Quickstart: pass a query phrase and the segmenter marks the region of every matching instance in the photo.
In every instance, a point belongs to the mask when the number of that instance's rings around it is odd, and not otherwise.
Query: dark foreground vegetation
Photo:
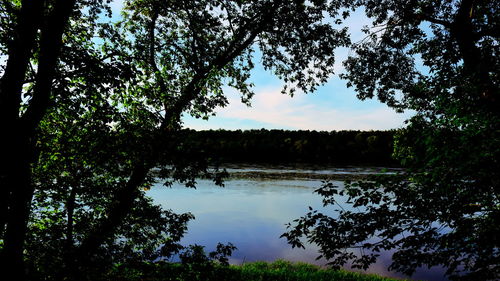
[[[322,131],[303,131],[269,130],[262,129],[260,130],[238,130],[234,131],[224,130],[213,130],[201,131],[187,130],[183,132],[184,136],[182,142],[192,149],[203,151],[221,163],[252,163],[285,164],[343,165],[395,166],[399,164],[392,156],[393,148],[393,138],[395,131],[334,131],[330,132]]]

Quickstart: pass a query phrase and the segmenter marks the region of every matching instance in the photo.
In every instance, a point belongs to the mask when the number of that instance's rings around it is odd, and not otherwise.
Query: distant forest
[[[391,158],[393,147],[393,138],[395,131],[304,131],[271,130],[261,129],[259,130],[238,130],[234,131],[224,130],[207,130],[203,131],[185,130],[184,134],[183,143],[190,148],[214,156],[216,161],[223,163],[241,163],[300,164],[359,165],[388,166],[398,166],[398,162]]]

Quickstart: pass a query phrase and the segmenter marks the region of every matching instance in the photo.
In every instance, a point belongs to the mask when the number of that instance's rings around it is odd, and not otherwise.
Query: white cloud
[[[293,98],[280,93],[279,89],[268,88],[259,90],[252,101],[252,107],[247,107],[240,102],[237,94],[233,91],[228,91],[229,100],[230,104],[225,108],[218,109],[217,116],[207,121],[201,121],[189,119],[185,119],[186,126],[195,129],[235,129],[236,125],[244,123],[246,128],[286,128],[300,130],[323,130],[327,131],[336,130],[384,130],[402,127],[404,121],[411,115],[407,114],[398,114],[383,104],[363,109],[344,108],[338,109],[329,107],[321,104],[310,102],[307,95],[298,95]]]

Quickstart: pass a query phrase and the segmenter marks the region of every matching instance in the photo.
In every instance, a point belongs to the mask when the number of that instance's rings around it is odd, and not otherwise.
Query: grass
[[[237,265],[224,266],[211,264],[189,265],[185,265],[178,263],[163,263],[143,264],[137,268],[132,269],[130,266],[119,268],[110,276],[109,280],[120,281],[230,281],[359,281],[391,281],[396,279],[387,278],[372,274],[366,274],[351,272],[343,270],[324,269],[310,264],[302,263],[292,263],[287,261],[279,260],[271,263],[265,262],[256,262]]]
[[[350,272],[343,270],[322,269],[314,265],[303,263],[293,263],[281,260],[279,260],[272,263],[260,262],[248,263],[241,266],[231,266],[230,268],[239,273],[241,277],[240,279],[225,279],[227,280],[262,281],[266,280],[301,281],[331,281],[340,280],[344,281],[357,280],[370,281],[393,280],[375,275]]]

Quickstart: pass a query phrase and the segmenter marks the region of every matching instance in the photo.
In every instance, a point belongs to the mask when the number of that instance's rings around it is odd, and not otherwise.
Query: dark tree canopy
[[[374,166],[385,167],[398,166],[398,162],[391,157],[393,150],[393,137],[396,131],[307,131],[301,130],[295,131],[258,129],[260,130],[205,130],[201,131],[185,130],[180,134],[179,143],[203,154],[222,163],[231,164],[239,163],[244,164],[267,164],[290,165],[299,164],[315,166],[325,165],[346,166]]]
[[[450,277],[472,280],[498,279],[500,275],[500,194],[499,75],[499,33],[500,27],[498,4],[493,1],[356,1],[374,21],[374,26],[366,30],[368,37],[352,46],[354,54],[345,61],[347,72],[341,76],[355,87],[361,99],[376,97],[399,110],[411,109],[417,112],[409,121],[406,128],[397,133],[395,141],[395,155],[406,168],[406,172],[396,176],[374,178],[370,181],[348,183],[343,188],[327,183],[315,192],[324,197],[325,205],[338,209],[338,217],[330,217],[314,211],[295,221],[284,235],[293,246],[302,246],[301,237],[319,245],[323,255],[335,265],[341,265],[352,259],[356,267],[365,268],[375,260],[381,250],[395,250],[391,269],[410,274],[419,266],[445,266]],[[336,199],[338,194],[348,195],[348,203],[359,208],[360,212],[341,210]],[[360,250],[346,251],[350,248]]]

